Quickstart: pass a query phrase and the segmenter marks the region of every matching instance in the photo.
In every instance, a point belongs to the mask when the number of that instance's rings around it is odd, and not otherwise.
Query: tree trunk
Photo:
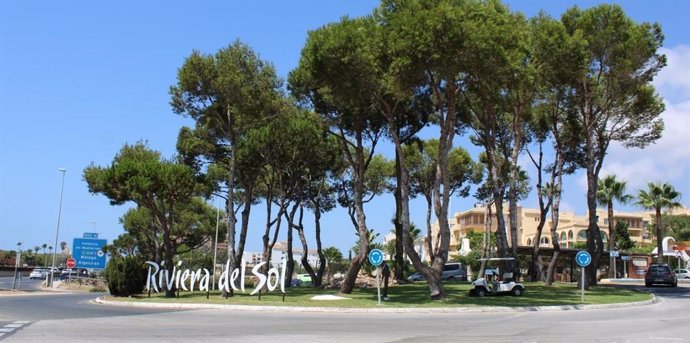
[[[550,229],[552,244],[554,251],[548,266],[547,273],[546,284],[550,286],[554,282],[555,269],[560,251],[560,245],[557,230],[559,223],[560,204],[562,195],[562,179],[565,162],[561,149],[557,149],[555,159],[555,164],[551,174],[551,180],[552,188],[549,201],[552,203],[552,212],[551,225]],[[560,147],[560,140],[558,144]]]
[[[555,279],[555,271],[557,262],[560,252],[560,248],[558,241],[558,238],[556,238],[556,243],[552,245],[554,246],[554,251],[552,256],[549,262],[547,270],[546,285],[551,287]],[[555,246],[559,246],[557,249]]]
[[[245,190],[245,199],[242,212],[242,218],[241,229],[239,237],[238,248],[236,252],[236,259],[234,268],[240,268],[240,264],[242,260],[245,247],[248,229],[251,210],[253,199],[253,192],[254,188],[253,185],[248,185]]]
[[[552,203],[552,196],[549,196],[546,205],[544,202],[543,186],[542,167],[543,155],[542,144],[540,141],[539,148],[539,156],[536,162],[533,158],[532,160],[537,168],[537,179],[538,179],[536,187],[540,212],[539,217],[539,221],[532,244],[532,249],[531,262],[529,270],[529,278],[533,281],[537,281],[540,279],[541,269],[541,262],[539,258],[540,242],[547,215]],[[532,158],[531,153],[529,158]]]
[[[510,250],[508,244],[503,207],[504,191],[505,187],[501,183],[501,177],[498,171],[497,158],[495,148],[493,145],[494,139],[487,139],[488,141],[485,146],[485,150],[487,154],[487,162],[490,176],[489,183],[491,184],[493,200],[496,211],[495,215],[497,222],[496,236],[498,256],[502,258],[508,257]],[[514,263],[508,263],[504,261],[501,261],[500,266],[501,270],[508,272],[513,272],[513,267]]]
[[[487,260],[490,256],[490,237],[492,221],[492,215],[491,211],[492,201],[488,201],[485,205],[484,222],[484,228],[482,244],[482,252],[481,256],[482,260],[481,262],[480,269],[477,274],[477,278],[483,277],[487,263]]]
[[[434,251],[434,244],[433,246],[434,239],[432,233],[431,217],[433,208],[431,195],[425,195],[427,202],[426,222],[427,232],[427,237],[426,242],[427,248],[427,252],[429,256],[429,260],[431,261],[435,258]]]
[[[589,288],[591,286],[596,286],[598,281],[597,278],[598,265],[601,258],[603,249],[597,221],[598,217],[596,211],[597,207],[596,205],[597,179],[596,175],[588,169],[587,176],[588,183],[587,200],[589,222],[587,232],[587,249],[592,258],[592,263],[586,267],[586,279],[585,288]]]
[[[314,205],[315,236],[317,247],[317,253],[319,257],[319,264],[316,275],[316,279],[314,283],[314,287],[320,287],[323,283],[323,277],[326,265],[326,259],[323,251],[321,237],[321,225],[320,227],[321,211],[319,201],[316,201]]]
[[[227,272],[229,276],[232,271],[238,264],[236,257],[235,245],[236,225],[236,220],[234,208],[234,202],[235,198],[234,194],[236,186],[235,180],[237,169],[237,149],[234,135],[231,130],[230,137],[231,150],[230,163],[230,171],[227,179],[228,189],[228,194],[226,202],[227,234],[228,249],[227,254],[230,268]],[[228,107],[227,112],[227,118],[230,126],[232,123],[232,116]],[[233,296],[232,287],[229,292],[223,290],[222,295],[226,297],[229,296]]]
[[[657,258],[657,263],[663,263],[663,248],[662,239],[663,241],[661,222],[662,217],[661,214],[661,208],[657,206],[656,210],[655,223],[656,230],[657,248],[658,253]]]
[[[540,267],[539,258],[540,242],[544,225],[545,223],[546,212],[542,212],[544,213],[540,213],[540,221],[537,227],[536,233],[534,239],[532,243],[532,249],[531,262],[529,272],[529,276],[532,281],[539,281]]]
[[[399,282],[404,280],[404,266],[405,262],[404,260],[403,227],[401,218],[402,212],[401,186],[399,182],[396,184],[395,195],[394,193],[396,206],[394,222],[395,230],[395,254],[394,259],[395,261],[394,276]],[[396,149],[396,179],[400,180],[400,156]]]
[[[447,259],[450,236],[447,215],[447,210],[449,195],[449,182],[447,172],[448,154],[452,145],[452,139],[454,132],[455,117],[454,106],[448,109],[448,117],[445,121],[441,118],[441,136],[439,140],[439,149],[437,171],[434,189],[436,206],[435,206],[437,218],[439,222],[440,242],[440,248],[438,252],[428,252],[435,257],[431,260],[431,268],[423,264],[419,255],[414,249],[414,242],[410,232],[409,193],[409,175],[402,149],[402,143],[398,131],[393,111],[386,111],[385,115],[388,121],[390,134],[394,143],[398,160],[396,174],[400,191],[401,209],[400,217],[406,253],[416,270],[425,277],[430,293],[431,300],[441,300],[447,298],[440,279],[443,266]],[[441,194],[440,188],[441,183],[444,187]]]
[[[291,282],[295,267],[295,264],[293,252],[293,227],[294,215],[296,211],[298,205],[296,203],[288,216],[287,223],[287,244],[286,253],[287,259],[285,275],[285,283],[286,287],[291,287]]]
[[[303,217],[303,208],[300,204],[299,210],[300,212],[299,216],[298,223],[294,228],[298,231],[298,235],[302,246],[303,253],[301,259],[301,263],[305,270],[310,276],[312,280],[312,284],[315,288],[317,285],[317,276],[315,272],[309,263],[308,258],[308,254],[309,250],[306,238],[304,234]]]
[[[272,252],[277,241],[282,223],[282,217],[286,210],[287,204],[282,199],[275,219],[271,219],[273,198],[272,193],[272,187],[268,187],[266,217],[265,231],[262,237],[264,248],[262,256],[263,262],[267,263],[259,270],[262,274],[267,275],[270,268],[271,268]],[[271,240],[270,229],[275,224],[275,229]],[[288,282],[286,281],[286,286],[289,286]],[[286,273],[286,278],[288,277],[287,271]],[[264,289],[268,289],[266,285]]]
[[[263,251],[262,256],[265,263],[270,264],[271,257],[272,253],[272,249],[275,243],[275,239],[271,243],[271,227],[276,223],[276,228],[274,236],[276,238],[280,227],[280,223],[273,220],[272,215],[273,191],[272,182],[268,181],[266,185],[266,212],[264,234],[262,235]],[[275,219],[280,220],[280,216],[282,215],[282,211],[279,211],[279,215]],[[261,268],[267,271],[269,267],[265,268]]]
[[[516,259],[512,268],[514,272],[518,272],[517,262],[519,238],[519,233],[517,220],[518,176],[518,160],[519,154],[522,149],[522,129],[521,125],[522,121],[520,116],[521,112],[517,107],[513,114],[513,131],[513,145],[510,158],[510,171],[509,194],[509,215],[511,238],[511,255]]]
[[[339,292],[346,294],[351,294],[361,267],[366,260],[366,257],[369,251],[369,240],[368,229],[366,225],[366,218],[363,206],[364,181],[366,169],[365,165],[362,133],[359,129],[356,133],[356,143],[354,161],[351,161],[351,166],[354,170],[354,207],[357,225],[357,230],[359,238],[359,250],[357,255],[352,259],[350,267],[347,272],[343,283]],[[343,148],[345,154],[349,154],[349,148],[345,145]]]
[[[158,218],[163,232],[163,244],[165,255],[164,253],[165,268],[168,278],[174,279],[174,263],[173,261],[174,251],[171,240],[170,233],[170,228],[163,218]],[[173,286],[169,288],[166,286],[165,297],[168,298],[175,297],[175,288],[173,282]]]

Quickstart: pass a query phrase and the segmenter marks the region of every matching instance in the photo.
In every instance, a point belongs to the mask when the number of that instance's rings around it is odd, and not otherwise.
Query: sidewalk
[[[58,281],[56,280],[53,288],[47,287],[42,285],[40,289],[33,290],[29,290],[15,289],[17,290],[10,289],[0,288],[0,297],[5,296],[10,296],[33,295],[44,295],[56,293],[64,293],[66,294],[71,293],[75,293],[75,291],[69,289],[61,288],[62,281]]]
[[[609,284],[630,285],[637,285],[644,286],[645,284],[645,280],[643,279],[623,278],[620,278],[616,279],[601,279],[600,282],[602,284]],[[690,279],[678,279],[678,284],[689,284],[690,286]]]
[[[175,309],[215,309],[235,311],[276,312],[319,312],[342,313],[473,313],[496,312],[523,312],[556,311],[588,310],[622,308],[645,306],[663,302],[653,294],[652,299],[638,302],[592,305],[574,305],[540,306],[509,307],[495,306],[479,306],[435,308],[358,308],[336,307],[308,307],[274,306],[234,305],[187,303],[159,303],[119,301],[108,300],[103,297],[99,297],[92,302],[112,306]]]

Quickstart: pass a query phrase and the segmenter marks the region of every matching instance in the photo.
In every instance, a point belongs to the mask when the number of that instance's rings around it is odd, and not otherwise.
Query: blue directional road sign
[[[369,252],[368,257],[369,261],[372,265],[376,267],[380,266],[383,262],[384,258],[384,256],[383,252],[379,249],[373,249]]]
[[[106,264],[106,259],[105,252],[101,249],[107,244],[107,240],[103,239],[95,239],[75,238],[73,242],[73,257],[76,261],[76,268],[100,269],[104,269]]]
[[[585,251],[581,251],[576,254],[575,258],[576,262],[580,267],[584,267],[588,266],[591,262],[592,259],[590,254]]]

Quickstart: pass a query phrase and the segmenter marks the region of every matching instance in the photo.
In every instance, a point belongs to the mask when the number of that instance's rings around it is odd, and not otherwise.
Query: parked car
[[[32,279],[46,279],[46,278],[48,275],[48,270],[46,269],[35,269],[30,273],[29,278]]]
[[[73,269],[65,268],[67,269],[63,269],[60,275],[60,280],[65,280],[71,278],[88,278],[89,274],[87,269]]]
[[[690,270],[686,269],[678,269],[673,272],[676,274],[677,279],[690,279]]]
[[[648,287],[654,284],[666,284],[672,287],[677,287],[677,278],[675,272],[674,274],[668,264],[650,264],[649,268],[646,273],[645,278],[645,285]]]
[[[441,281],[467,281],[467,271],[465,267],[460,263],[446,263],[444,266],[441,277]],[[415,273],[408,277],[408,281],[412,282],[425,280],[424,276],[419,273]]]
[[[294,286],[311,286],[311,277],[308,273],[306,274],[297,274],[295,278],[292,279],[292,283],[290,283]]]

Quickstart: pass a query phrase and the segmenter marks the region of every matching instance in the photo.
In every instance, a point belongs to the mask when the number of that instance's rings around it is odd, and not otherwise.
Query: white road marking
[[[8,324],[3,326],[6,328],[19,328],[23,326],[23,324]]]

